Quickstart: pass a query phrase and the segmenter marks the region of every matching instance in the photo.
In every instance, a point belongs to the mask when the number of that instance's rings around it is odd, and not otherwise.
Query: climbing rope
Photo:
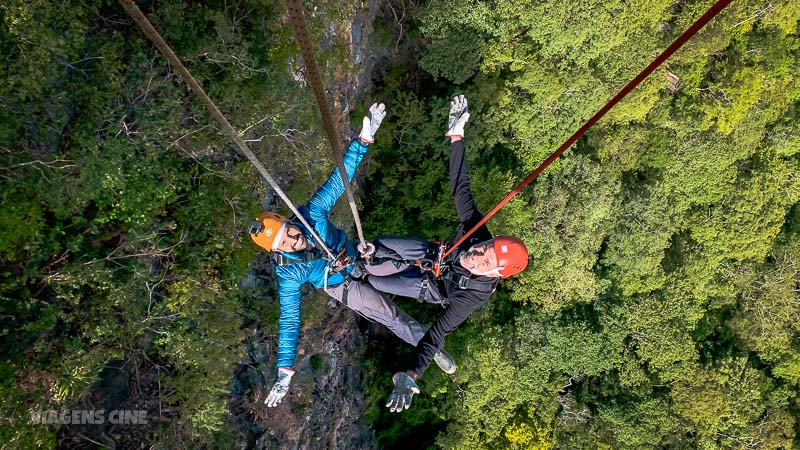
[[[333,151],[334,159],[337,163],[354,221],[360,243],[360,248],[366,248],[365,241],[357,208],[349,181],[348,181],[343,159],[342,147],[335,129],[322,83],[317,63],[309,39],[302,8],[299,0],[286,0],[287,7],[295,39],[298,44],[306,68],[306,72],[312,88],[327,136]]]
[[[539,166],[532,172],[474,226],[457,241],[451,247],[442,257],[448,256],[475,231],[484,224],[509,201],[527,186],[567,149],[571,146],[581,137],[613,107],[637,86],[661,64],[666,60],[729,4],[732,0],[718,0],[712,7],[681,35],[662,53],[633,79],[615,96]]]
[[[228,136],[248,158],[278,195],[307,229],[332,261],[336,260],[336,256],[330,250],[308,222],[302,216],[294,205],[227,120],[171,49],[138,7],[132,0],[118,0],[146,35],[150,39],[197,96],[202,100],[211,114],[222,127]]]

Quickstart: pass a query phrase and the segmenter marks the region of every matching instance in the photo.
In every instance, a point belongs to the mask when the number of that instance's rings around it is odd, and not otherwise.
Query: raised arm
[[[451,146],[449,168],[449,177],[451,189],[461,225],[460,229],[454,239],[458,239],[484,217],[477,207],[472,194],[469,170],[467,166],[465,146],[463,142],[464,128],[470,116],[467,109],[467,99],[461,95],[455,97],[451,103],[448,121],[448,130],[445,135],[451,137]],[[482,240],[491,239],[491,234],[485,224],[473,233],[472,238]],[[470,246],[468,242],[462,245]]]
[[[357,139],[353,140],[343,156],[343,161],[348,181],[351,181],[368,148],[368,144],[373,143],[375,134],[386,114],[384,105],[375,103],[371,106],[369,111],[363,120],[362,129]],[[325,218],[344,191],[344,187],[338,166],[332,172],[324,184],[318,189],[309,202],[309,208],[313,217],[318,220]]]
[[[465,146],[462,139],[451,141],[449,169],[449,175],[450,185],[459,219],[462,224],[473,224],[480,220],[483,216],[478,209],[474,201],[471,188],[470,176],[466,161]]]
[[[308,204],[310,212],[316,218],[325,218],[344,191],[344,187],[339,169],[337,166],[312,197]],[[356,139],[352,141],[344,155],[343,159],[348,181],[351,181],[368,148],[367,144]]]

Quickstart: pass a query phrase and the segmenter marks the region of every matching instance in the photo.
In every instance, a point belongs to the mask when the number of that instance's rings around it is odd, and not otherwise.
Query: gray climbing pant
[[[355,280],[327,288],[327,294],[359,314],[370,320],[378,322],[385,326],[401,339],[415,347],[428,330],[401,309],[393,302],[385,297],[372,286],[365,282]],[[345,288],[347,293],[344,297]]]

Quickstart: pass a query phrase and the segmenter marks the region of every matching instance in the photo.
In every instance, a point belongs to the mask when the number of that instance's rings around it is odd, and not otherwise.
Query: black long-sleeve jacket
[[[445,337],[457,328],[475,310],[486,302],[493,292],[500,278],[472,275],[469,271],[458,264],[459,253],[476,244],[492,239],[492,235],[484,223],[466,241],[459,245],[458,250],[452,252],[446,261],[448,269],[488,288],[489,289],[460,289],[456,282],[448,277],[436,280],[436,286],[443,298],[448,299],[446,308],[416,347],[416,363],[412,370],[419,376],[425,371],[436,353],[443,347]],[[459,239],[485,216],[476,207],[472,194],[463,140],[451,143],[449,170],[450,184],[459,218],[461,223],[451,244]]]

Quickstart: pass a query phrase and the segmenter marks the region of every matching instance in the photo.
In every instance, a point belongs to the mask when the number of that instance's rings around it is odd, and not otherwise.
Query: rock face
[[[100,380],[93,384],[88,394],[82,397],[70,410],[103,411],[103,417],[118,409],[124,409],[130,397],[131,366],[126,360],[116,359],[108,362],[99,375]],[[59,431],[58,440],[58,448],[88,448],[92,441],[99,442],[109,448],[117,448],[117,444],[109,436],[107,432],[109,427],[106,420],[102,419],[97,423],[87,423],[63,426]]]
[[[358,421],[367,404],[362,392],[362,373],[359,362],[363,352],[363,340],[355,314],[335,302],[326,302],[323,295],[311,292],[304,297],[303,303],[321,302],[325,309],[325,319],[304,326],[295,366],[296,371],[288,394],[276,408],[268,408],[262,403],[274,381],[277,336],[257,333],[248,338],[246,356],[232,381],[237,396],[232,403],[233,415],[240,417],[238,424],[248,436],[241,448],[267,449],[276,448],[299,449],[336,448],[342,449],[359,448],[375,448],[375,435]]]

